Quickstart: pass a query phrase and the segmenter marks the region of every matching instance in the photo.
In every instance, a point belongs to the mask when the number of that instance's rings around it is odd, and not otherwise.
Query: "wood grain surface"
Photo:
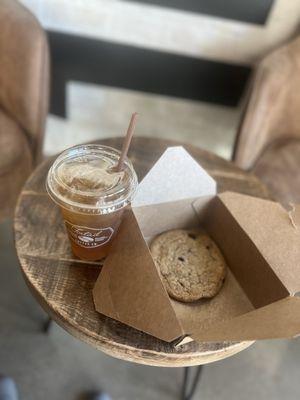
[[[95,311],[92,296],[92,289],[100,271],[99,262],[86,262],[75,258],[72,254],[59,209],[49,198],[45,189],[46,175],[53,159],[49,159],[39,166],[27,181],[19,198],[15,216],[15,243],[22,271],[29,287],[39,303],[51,317],[71,334],[110,355],[126,360],[149,365],[173,367],[204,364],[230,356],[248,347],[253,342],[231,343],[190,343],[176,349],[173,344],[169,344],[101,315]],[[230,190],[261,197],[268,198],[267,189],[255,176],[242,171],[229,162],[208,152],[189,145],[183,145],[191,154],[217,181],[219,191]],[[178,142],[137,137],[133,141],[129,154],[140,180],[168,146],[178,145]],[[121,138],[101,140],[101,144],[121,148]]]

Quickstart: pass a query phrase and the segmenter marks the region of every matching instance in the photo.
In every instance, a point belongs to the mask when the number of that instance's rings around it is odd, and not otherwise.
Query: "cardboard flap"
[[[216,195],[216,183],[213,179],[189,154],[182,146],[168,148],[159,159],[140,183],[137,192],[136,196],[132,204],[133,208],[146,205],[158,204],[162,203],[182,200],[188,198],[193,198],[212,195]]]
[[[290,204],[292,208],[288,213],[290,220],[292,224],[296,230],[300,230],[300,206],[299,204],[295,205],[294,204]]]
[[[232,341],[255,340],[263,339],[290,338],[297,337],[300,333],[300,298],[296,297],[289,297],[279,301],[224,322],[220,322],[212,325],[206,329],[193,332],[190,336],[197,341]]]
[[[218,196],[234,218],[251,240],[290,294],[293,295],[300,290],[300,225],[298,230],[292,222],[289,213],[279,204],[275,202],[252,197],[236,193],[226,192]]]
[[[120,228],[109,255],[105,261],[94,288],[93,293],[96,310],[101,313],[147,333],[169,342],[181,336],[183,331],[177,319],[169,298],[160,278],[158,271],[154,263],[147,245],[142,235],[132,210],[128,210],[125,214]]]
[[[183,229],[187,227],[191,228],[195,228],[199,226],[199,221],[198,214],[194,207],[194,203],[196,199],[198,206],[202,210],[206,208],[212,197],[204,196],[200,198],[188,199],[166,203],[157,204],[145,206],[134,207],[133,212],[137,220],[142,233],[145,238],[150,238],[164,231],[175,229]]]

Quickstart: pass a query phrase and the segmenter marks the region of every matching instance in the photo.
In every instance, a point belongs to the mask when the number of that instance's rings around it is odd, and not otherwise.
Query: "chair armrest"
[[[1,0],[0,7],[0,106],[8,114],[15,119],[27,134],[33,153],[35,160],[39,155],[42,144],[45,125],[45,121],[48,110],[49,84],[49,53],[46,35],[36,19],[29,11],[18,2],[14,0]]]
[[[239,129],[234,152],[233,159],[237,165],[245,169],[250,169],[263,151],[270,144],[275,140],[285,137],[300,137],[299,111],[300,107],[300,40],[299,38],[275,51],[266,57],[257,67],[250,85],[246,105]]]

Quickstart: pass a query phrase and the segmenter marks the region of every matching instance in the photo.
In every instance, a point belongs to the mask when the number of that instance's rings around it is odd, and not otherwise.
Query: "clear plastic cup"
[[[113,240],[120,224],[125,207],[129,206],[137,188],[137,177],[131,162],[126,158],[123,166],[123,170],[119,173],[115,171],[120,155],[119,151],[110,147],[99,145],[78,145],[65,151],[55,160],[48,173],[46,184],[47,191],[53,201],[60,206],[74,254],[81,259],[88,260],[99,260],[108,254]]]

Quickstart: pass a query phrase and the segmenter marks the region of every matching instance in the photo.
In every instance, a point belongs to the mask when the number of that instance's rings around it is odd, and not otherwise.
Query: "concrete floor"
[[[159,137],[173,139],[190,143],[214,152],[225,158],[230,158],[241,113],[241,108],[227,107],[218,105],[142,93],[76,82],[70,82],[67,88],[67,118],[65,119],[50,115],[48,119],[44,149],[45,154],[50,155],[61,151],[70,146],[81,143],[103,138],[124,135],[132,112],[136,111],[140,114],[135,133],[138,136]]]
[[[85,393],[100,389],[110,392],[113,400],[179,400],[179,390],[182,377],[182,369],[156,368],[137,365],[111,358],[74,338],[54,324],[48,335],[42,333],[41,328],[46,316],[32,297],[25,285],[19,269],[14,248],[11,221],[0,224],[0,372],[12,376],[17,382],[22,400],[83,400]],[[255,399],[290,400],[299,398],[300,392],[299,370],[300,350],[300,338],[290,341],[284,340],[259,342],[243,352],[231,358],[204,367],[202,378],[194,400],[229,400],[233,399],[246,400]]]

